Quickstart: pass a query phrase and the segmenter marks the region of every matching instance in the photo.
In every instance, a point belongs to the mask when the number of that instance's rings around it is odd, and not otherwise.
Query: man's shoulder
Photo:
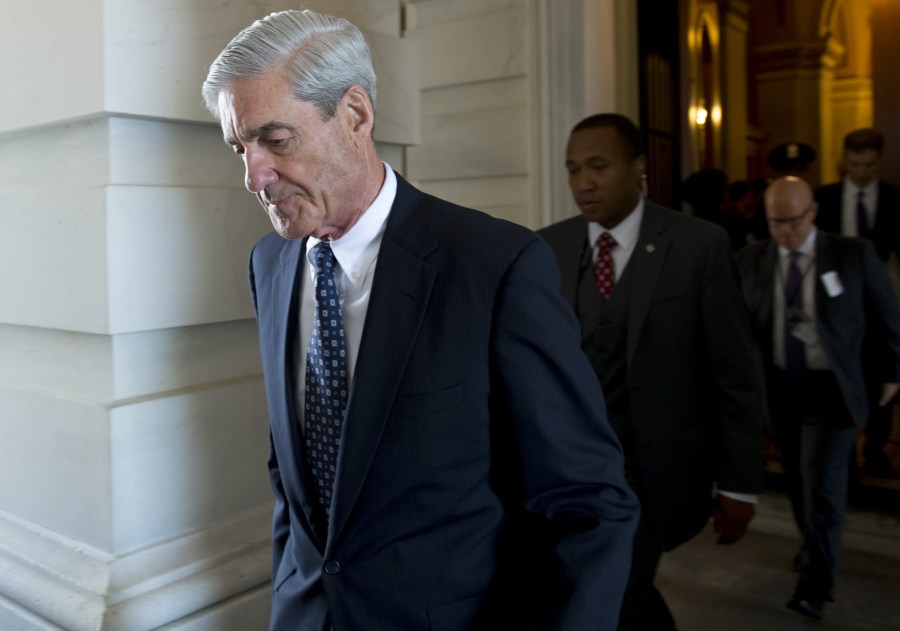
[[[280,253],[282,250],[293,242],[280,236],[277,232],[272,231],[260,237],[253,248],[254,254]]]
[[[711,221],[673,210],[648,201],[645,205],[645,213],[642,228],[642,234],[653,234],[658,232],[676,243],[683,243],[688,246],[687,251],[695,253],[704,253],[703,248],[711,246],[717,242],[728,243],[728,237],[726,232],[722,227]]]
[[[479,252],[489,255],[493,254],[502,257],[504,251],[515,252],[528,242],[537,239],[535,232],[520,224],[494,216],[486,212],[463,206],[427,193],[398,178],[398,193],[389,223],[389,229],[394,238],[408,242],[410,238],[420,238],[427,233],[440,244],[467,255]]]
[[[577,215],[552,224],[538,230],[537,233],[545,240],[552,245],[561,244],[571,245],[571,242],[575,240],[582,240],[586,238],[586,222],[583,216]]]
[[[816,223],[823,227],[827,231],[836,233],[840,232],[840,214],[843,201],[843,181],[839,181],[814,188],[814,200],[819,204],[818,215]]]
[[[825,198],[830,198],[836,196],[840,197],[843,186],[843,181],[838,181],[832,183],[821,185],[814,189],[814,194],[816,199]]]
[[[817,249],[850,254],[856,256],[862,256],[865,250],[870,249],[874,252],[874,246],[870,240],[861,238],[820,231],[817,237]]]
[[[900,199],[900,188],[880,178],[879,183],[879,195],[884,197],[892,203],[897,203]]]
[[[736,259],[739,265],[757,260],[767,252],[773,242],[770,238],[763,240],[748,244],[736,252]]]

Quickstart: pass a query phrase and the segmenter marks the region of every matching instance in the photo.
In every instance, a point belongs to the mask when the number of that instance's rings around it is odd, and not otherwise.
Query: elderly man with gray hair
[[[259,20],[237,35],[214,62],[202,90],[209,110],[220,120],[225,139],[246,166],[245,184],[268,214],[276,231],[256,244],[250,260],[251,289],[257,315],[269,413],[270,443],[269,471],[276,500],[273,519],[273,630],[320,631],[326,630],[614,629],[624,588],[638,507],[624,479],[622,450],[607,422],[601,389],[579,346],[578,324],[558,293],[558,275],[551,250],[531,231],[419,192],[378,158],[372,134],[375,118],[375,78],[365,38],[350,22],[311,12],[285,11]]]

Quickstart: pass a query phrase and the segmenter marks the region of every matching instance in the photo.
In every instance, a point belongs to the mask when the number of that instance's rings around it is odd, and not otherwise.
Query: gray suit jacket
[[[642,501],[663,549],[671,549],[698,533],[708,521],[713,484],[726,491],[753,494],[761,490],[763,465],[763,430],[766,414],[761,363],[751,337],[736,280],[733,257],[725,231],[711,223],[682,215],[646,201],[638,242],[628,264],[631,276],[627,321],[627,378],[636,453],[644,485]],[[586,220],[579,215],[538,232],[552,247],[561,271],[563,296],[575,309],[576,291],[588,252]]]
[[[869,241],[833,235],[819,230],[816,241],[816,327],[830,365],[839,384],[844,400],[855,426],[866,424],[869,412],[865,374],[871,374],[880,382],[900,382],[900,317],[885,268]],[[756,340],[770,372],[775,367],[772,359],[773,311],[773,285],[775,281],[778,245],[771,239],[745,247],[738,255],[738,266],[742,281],[742,291]],[[830,298],[820,278],[827,272],[837,272],[843,287],[843,293]],[[863,342],[873,342],[883,352],[866,360],[876,364],[864,367],[862,356]]]

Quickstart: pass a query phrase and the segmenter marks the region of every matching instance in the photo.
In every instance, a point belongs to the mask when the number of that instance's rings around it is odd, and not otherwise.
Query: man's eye
[[[244,147],[237,145],[232,145],[232,149],[235,154],[238,155],[243,155],[244,151]]]

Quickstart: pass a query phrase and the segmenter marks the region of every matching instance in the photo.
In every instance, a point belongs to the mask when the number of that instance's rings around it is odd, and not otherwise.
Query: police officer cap
[[[767,161],[770,167],[777,171],[786,173],[805,169],[808,165],[814,161],[816,154],[812,147],[803,143],[784,143],[772,149],[768,154]]]

